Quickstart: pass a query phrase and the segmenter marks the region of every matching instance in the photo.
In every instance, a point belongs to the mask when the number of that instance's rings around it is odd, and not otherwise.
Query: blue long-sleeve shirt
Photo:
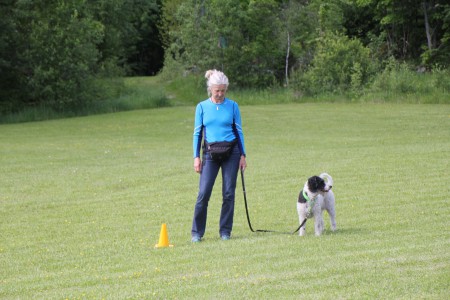
[[[200,151],[202,139],[203,138],[210,143],[224,141],[232,142],[236,138],[242,155],[246,154],[245,150],[244,137],[242,129],[242,125],[241,116],[238,104],[235,101],[225,98],[223,102],[219,104],[214,103],[209,98],[197,104],[195,115],[195,120],[193,138],[193,153],[194,157],[200,157]],[[233,120],[235,125],[235,131],[233,128]],[[203,127],[204,129],[205,137],[203,137]]]

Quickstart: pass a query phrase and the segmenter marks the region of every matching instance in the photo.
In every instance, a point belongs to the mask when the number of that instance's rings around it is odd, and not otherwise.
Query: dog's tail
[[[327,185],[329,186],[333,186],[333,181],[332,177],[328,174],[327,173],[323,173],[319,175],[319,177],[325,180]]]

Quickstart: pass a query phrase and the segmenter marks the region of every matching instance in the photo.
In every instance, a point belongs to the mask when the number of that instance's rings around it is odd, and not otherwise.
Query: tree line
[[[127,75],[153,75],[161,69],[163,62],[163,49],[159,37],[158,24],[160,17],[161,1],[151,0],[98,0],[94,1],[82,0],[40,0],[36,1],[16,0],[0,0],[0,113],[14,112],[30,106],[43,106],[58,110],[77,110],[93,101],[100,100],[111,95],[110,89],[116,88],[120,81],[107,85],[103,79],[116,78]]]
[[[111,91],[121,84],[107,85],[108,79],[130,76],[154,75],[162,70],[177,76],[188,73],[201,74],[207,69],[215,68],[225,71],[235,85],[245,88],[262,88],[276,86],[285,86],[310,95],[360,89],[393,62],[404,62],[421,72],[450,68],[450,4],[443,0],[418,1],[414,0],[209,0],[49,0],[34,1],[16,0],[1,0],[0,5],[0,113],[12,112],[28,106],[44,105],[58,110],[72,110],[113,95]]]
[[[212,0],[208,1],[194,0],[171,1],[172,6],[163,5],[162,12],[164,27],[166,54],[165,66],[180,65],[191,70],[204,70],[210,68],[224,69],[238,85],[246,87],[265,87],[275,84],[288,85],[306,94],[340,91],[351,88],[358,89],[393,60],[406,62],[423,70],[435,68],[448,68],[450,61],[450,5],[445,1],[389,0],[380,1],[372,0],[280,0]]]

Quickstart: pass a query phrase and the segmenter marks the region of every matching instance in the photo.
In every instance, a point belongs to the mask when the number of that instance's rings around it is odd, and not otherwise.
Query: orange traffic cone
[[[155,245],[155,248],[174,247],[171,244],[170,246],[168,236],[167,227],[165,223],[163,223],[161,227],[160,235],[159,239],[159,243]]]

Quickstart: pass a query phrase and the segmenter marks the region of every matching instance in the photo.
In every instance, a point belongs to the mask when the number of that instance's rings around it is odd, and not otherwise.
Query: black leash
[[[289,234],[294,234],[299,231],[302,226],[304,226],[307,220],[307,217],[296,230],[292,232],[281,232],[277,231],[260,229],[254,230],[252,227],[249,215],[247,202],[245,185],[243,171],[241,168],[242,189],[243,188],[244,199],[246,214],[249,227],[252,232],[267,232]]]

